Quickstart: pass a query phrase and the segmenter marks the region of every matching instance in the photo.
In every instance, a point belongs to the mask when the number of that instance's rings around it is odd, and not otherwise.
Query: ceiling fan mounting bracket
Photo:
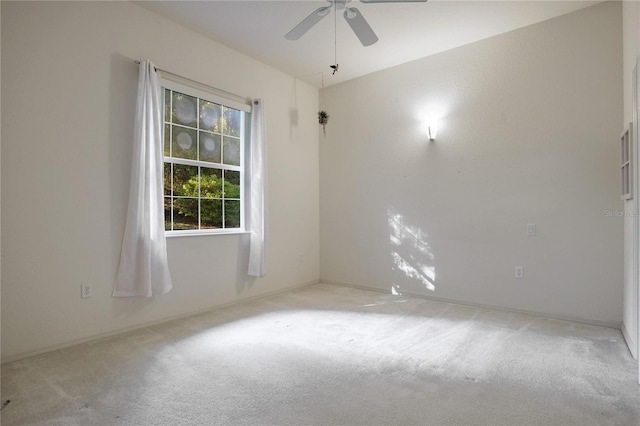
[[[347,3],[348,3],[352,0],[326,0],[330,2],[336,9],[337,10],[342,10],[346,8]]]

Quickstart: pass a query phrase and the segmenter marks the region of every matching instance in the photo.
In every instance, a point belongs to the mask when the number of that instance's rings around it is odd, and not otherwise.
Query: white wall
[[[622,115],[622,91],[621,4],[609,1],[571,14],[324,89],[323,97],[330,117],[326,139],[320,141],[321,280],[557,316],[619,326],[622,316],[623,219],[604,215],[606,210],[621,209],[618,180],[620,119]],[[420,124],[420,111],[431,108],[443,110],[437,141],[429,143]],[[527,223],[537,224],[537,237],[527,237],[525,233]],[[514,266],[524,266],[525,278],[514,279]]]
[[[0,103],[0,242],[1,240],[1,150],[1,126],[2,121],[1,112],[1,101]],[[2,275],[1,270],[1,258],[2,260],[1,251],[1,243],[0,245],[0,354],[2,353],[1,336],[1,328],[2,330],[1,323],[1,279]],[[1,7],[0,8],[0,100],[1,98],[1,71],[2,67],[1,62],[1,44],[2,46],[1,40],[2,28],[1,24],[2,20]],[[2,400],[1,395],[0,400]]]
[[[628,1],[626,0],[622,2],[623,46],[623,54],[624,112],[623,125],[630,122],[632,117],[631,88],[631,73],[636,64],[636,59],[640,52],[640,2],[636,1]]]
[[[319,280],[319,181],[318,131],[316,117],[319,91],[282,73],[190,31],[129,2],[2,2],[2,108],[4,112],[2,173],[2,357],[6,360],[133,326],[179,315]],[[269,162],[270,230],[268,273],[264,279],[247,279],[248,237],[244,235],[172,238],[167,242],[174,288],[166,297],[118,299],[110,297],[119,259],[128,195],[137,67],[132,60],[148,58],[162,68],[237,94],[265,99]],[[80,284],[93,283],[94,298],[80,300]],[[290,108],[298,108],[298,125],[290,123]]]

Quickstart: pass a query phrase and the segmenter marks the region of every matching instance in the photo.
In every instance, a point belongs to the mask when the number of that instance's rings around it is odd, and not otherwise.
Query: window
[[[165,230],[171,235],[214,233],[244,230],[244,171],[245,139],[247,132],[245,128],[246,113],[213,95],[168,81],[163,81],[164,101],[164,198]]]

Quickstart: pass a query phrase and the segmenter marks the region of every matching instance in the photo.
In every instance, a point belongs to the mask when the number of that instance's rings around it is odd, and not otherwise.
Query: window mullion
[[[174,228],[174,194],[173,190],[174,186],[174,165],[170,163],[171,181],[170,195],[171,223],[171,229],[173,232]]]
[[[164,157],[164,162],[192,166],[210,168],[235,171],[242,172],[242,167],[240,166],[229,165],[216,163],[212,163],[208,162],[174,157]]]
[[[202,229],[201,208],[201,192],[202,182],[201,167],[198,167],[198,195],[197,199],[198,207],[198,229]]]
[[[221,199],[222,207],[222,228],[226,230],[226,224],[225,203],[225,197],[226,197],[225,193],[226,181],[226,174],[224,170],[222,173],[222,192],[221,196],[222,200]]]

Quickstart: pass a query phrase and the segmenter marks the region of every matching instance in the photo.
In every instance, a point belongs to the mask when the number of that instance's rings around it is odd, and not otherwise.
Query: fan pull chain
[[[321,109],[324,107],[324,90],[321,90],[319,95],[320,97],[319,101]],[[321,89],[324,89],[324,72],[320,72],[321,78]]]
[[[329,66],[333,70],[332,75],[336,75],[335,74],[338,70],[339,66],[337,62],[337,7],[334,1],[334,64]]]

